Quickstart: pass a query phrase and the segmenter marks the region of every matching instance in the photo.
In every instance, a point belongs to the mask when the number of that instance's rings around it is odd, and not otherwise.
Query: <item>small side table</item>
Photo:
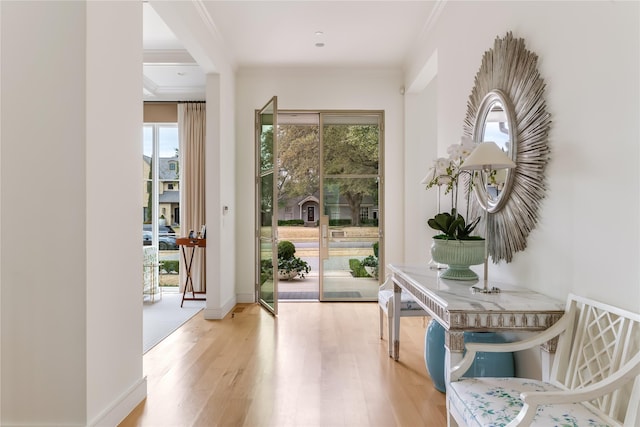
[[[206,297],[198,297],[195,295],[205,295],[206,293],[205,269],[203,268],[201,272],[201,279],[202,289],[196,292],[193,285],[192,270],[194,255],[198,248],[202,248],[203,252],[206,250],[206,239],[202,238],[186,238],[177,238],[176,242],[181,248],[183,258],[185,265],[186,275],[181,306],[182,307],[185,300],[206,300]],[[190,292],[192,296],[188,298],[187,293]],[[187,252],[191,253],[187,257]]]

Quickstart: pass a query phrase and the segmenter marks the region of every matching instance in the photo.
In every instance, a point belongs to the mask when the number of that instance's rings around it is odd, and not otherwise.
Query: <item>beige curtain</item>
[[[205,223],[205,125],[205,121],[206,103],[179,103],[178,108],[178,123],[181,185],[180,192],[180,232],[181,236],[187,236],[192,229],[196,234]],[[196,247],[191,270],[195,292],[206,292],[206,277],[205,250]],[[186,276],[186,265],[181,257],[180,268],[180,291],[184,291],[184,284]],[[188,262],[191,248],[187,248],[187,260]]]

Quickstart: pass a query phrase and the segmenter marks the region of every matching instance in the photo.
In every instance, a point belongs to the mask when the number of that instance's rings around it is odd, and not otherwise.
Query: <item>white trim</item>
[[[222,319],[229,313],[230,313],[233,308],[237,302],[235,295],[234,297],[229,300],[226,304],[219,308],[206,308],[203,311],[205,320],[218,320]]]
[[[118,425],[121,422],[147,397],[147,381],[146,376],[142,378],[115,401],[93,419],[86,424],[89,426],[94,426],[98,427],[102,426],[109,427]]]
[[[239,293],[237,294],[236,295],[236,299],[237,303],[255,303],[255,294],[253,293]]]
[[[319,199],[314,196],[308,196],[298,202],[298,205],[301,206],[305,203],[311,201],[319,204]]]

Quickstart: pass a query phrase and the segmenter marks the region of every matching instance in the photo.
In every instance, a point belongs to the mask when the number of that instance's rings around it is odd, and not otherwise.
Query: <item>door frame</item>
[[[330,238],[329,216],[324,213],[324,193],[325,189],[324,180],[325,176],[323,156],[324,144],[324,134],[323,130],[326,116],[354,116],[373,115],[378,116],[379,133],[378,140],[378,209],[376,210],[378,218],[378,260],[379,264],[378,285],[384,276],[384,216],[385,207],[384,188],[384,155],[385,115],[384,110],[318,110],[320,117],[320,130],[319,134],[320,152],[320,165],[319,169],[320,177],[320,203],[318,215],[320,226],[319,256],[319,301],[345,301],[345,299],[329,299],[324,297],[324,264],[323,260],[329,258],[329,249],[328,245]],[[369,299],[358,299],[354,301],[377,301],[377,295]],[[361,178],[358,174],[345,177]],[[353,301],[348,298],[346,301]]]
[[[261,109],[255,111],[255,148],[256,152],[255,187],[255,230],[256,236],[255,261],[255,288],[256,300],[273,315],[278,315],[278,301],[277,246],[278,242],[277,229],[278,208],[277,203],[277,174],[278,170],[277,159],[278,148],[277,139],[277,96],[273,96]],[[265,241],[271,243],[271,256],[272,266],[270,279],[273,281],[272,301],[266,301],[262,296],[262,244],[265,240],[261,233],[262,229],[262,179],[264,175],[261,169],[261,145],[262,125],[261,116],[269,107],[271,108],[273,133],[272,148],[272,171],[273,177],[272,181],[271,218],[271,228],[270,237]]]

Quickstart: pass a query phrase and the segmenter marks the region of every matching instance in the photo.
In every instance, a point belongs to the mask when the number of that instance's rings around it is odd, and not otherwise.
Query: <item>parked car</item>
[[[174,229],[170,226],[166,225],[162,225],[158,226],[159,235],[162,236],[171,236],[175,237],[176,234]],[[152,224],[143,224],[143,231],[145,231],[152,232]]]
[[[158,246],[160,250],[178,250],[178,245],[177,245],[175,236],[164,235],[160,235],[158,239]],[[151,231],[143,231],[143,246],[152,245],[152,235]]]

